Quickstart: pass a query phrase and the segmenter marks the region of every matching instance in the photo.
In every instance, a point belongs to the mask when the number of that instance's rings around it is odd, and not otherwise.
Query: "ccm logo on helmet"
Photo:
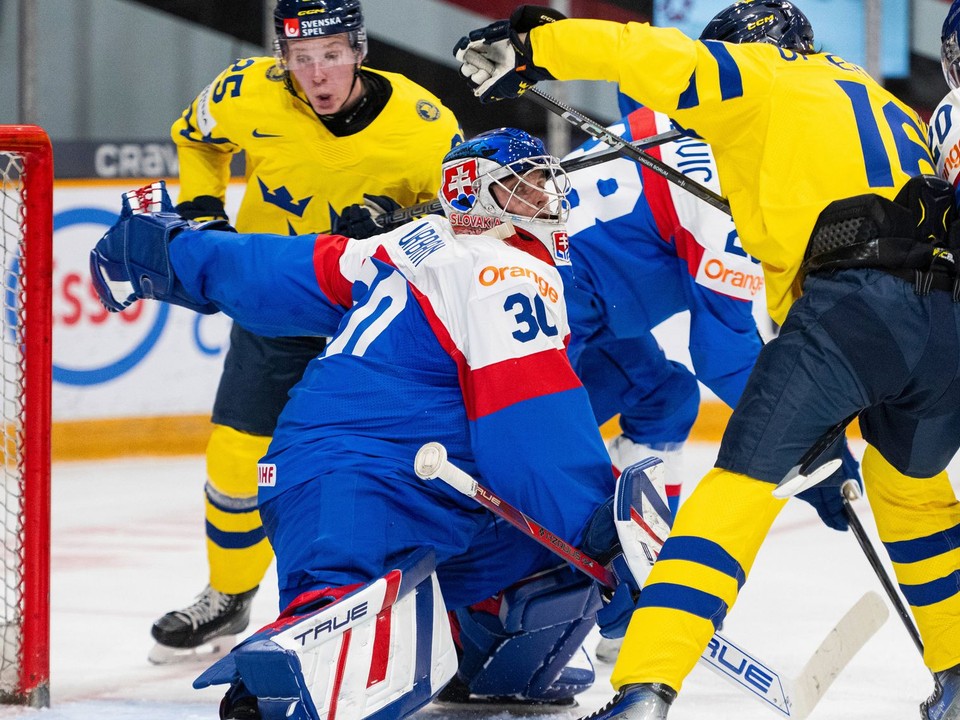
[[[540,295],[551,302],[556,303],[559,299],[559,293],[547,280],[530,268],[518,266],[504,266],[498,267],[486,266],[479,273],[479,282],[487,288],[509,278],[527,277],[534,281]]]
[[[748,23],[747,28],[748,30],[752,30],[767,24],[773,23],[775,19],[774,15],[770,14],[751,23]]]

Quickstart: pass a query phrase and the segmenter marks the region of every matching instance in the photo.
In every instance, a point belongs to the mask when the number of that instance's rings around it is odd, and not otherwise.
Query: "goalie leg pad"
[[[672,527],[672,517],[667,504],[663,473],[664,467],[661,458],[651,457],[626,468],[617,479],[614,497],[599,508],[588,523],[581,549],[604,564],[617,582],[616,592],[604,598],[608,601],[597,617],[601,635],[607,638],[621,638],[624,634],[640,590]]]
[[[628,467],[622,472],[616,483],[614,499],[614,521],[625,561],[635,580],[641,585],[672,529],[673,519],[667,504],[663,473],[664,465],[660,458],[651,457]]]
[[[575,656],[594,625],[596,612],[602,604],[595,584],[564,566],[520,582],[503,592],[497,615],[479,609],[460,609],[456,613],[460,628],[461,659],[458,678],[473,696],[484,698],[512,698],[522,701],[553,703],[572,701],[574,696],[590,687],[595,678],[592,668],[568,668],[568,663]]]
[[[406,717],[430,702],[456,672],[457,657],[445,608],[434,570],[436,564],[431,550],[413,552],[407,561],[377,580],[358,587],[311,594],[308,599],[242,643],[193,682],[196,688],[228,682],[235,688],[242,683],[248,694],[256,697],[262,720],[364,720],[396,720]]]
[[[664,466],[661,458],[649,457],[626,468],[617,479],[614,496],[597,509],[589,521],[580,547],[587,554],[605,565],[619,583],[627,583],[635,592],[639,590],[671,529],[673,521],[667,502],[664,480]]]

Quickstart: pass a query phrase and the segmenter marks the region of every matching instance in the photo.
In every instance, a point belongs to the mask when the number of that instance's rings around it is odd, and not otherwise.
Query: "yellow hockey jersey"
[[[744,249],[762,262],[766,281],[768,311],[779,324],[801,292],[795,279],[818,214],[832,201],[870,192],[892,199],[910,176],[935,173],[924,124],[914,112],[886,91],[857,66],[829,53],[804,55],[772,45],[693,41],[676,29],[594,20],[565,20],[533,29],[530,35],[535,62],[561,80],[592,79],[618,82],[622,91],[655,110],[663,112],[710,143]]]
[[[237,217],[231,219],[238,231],[295,234],[329,231],[334,216],[350,205],[362,202],[363,193],[389,196],[405,207],[432,199],[439,189],[441,159],[462,136],[455,116],[434,95],[402,75],[365,69],[388,78],[393,90],[384,110],[366,128],[345,137],[336,137],[320,122],[305,97],[295,97],[287,88],[273,57],[240,59],[205,88],[170,129],[177,147],[180,166],[180,203],[206,194],[224,200],[229,177],[231,155],[245,151],[247,184]]]

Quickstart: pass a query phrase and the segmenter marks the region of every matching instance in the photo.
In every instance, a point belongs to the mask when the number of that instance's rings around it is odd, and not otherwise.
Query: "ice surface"
[[[56,464],[53,484],[51,709],[41,711],[19,708],[0,708],[0,718],[38,716],[42,720],[215,720],[221,691],[217,687],[195,692],[190,684],[204,665],[152,666],[147,661],[152,621],[167,611],[189,604],[206,583],[203,525],[203,461],[202,457],[138,459]],[[867,589],[883,592],[852,534],[825,529],[809,506],[794,499],[779,517],[737,604],[725,623],[724,634],[788,677],[797,674],[833,624]],[[842,673],[811,716],[815,720],[844,720],[918,717],[917,705],[932,690],[932,680],[893,609],[888,621]],[[671,720],[734,718],[744,720],[775,718],[779,715],[700,666],[690,676],[670,715]],[[550,717],[568,719],[598,709],[612,694],[609,665],[598,665],[598,683],[580,698],[580,708]],[[272,569],[254,602],[252,627],[259,627],[275,618],[277,598]],[[715,459],[716,445],[692,444],[683,467],[690,488]],[[882,555],[869,507],[862,501],[855,503],[862,520]],[[482,717],[430,707],[420,713],[430,719]],[[957,478],[960,462],[950,467]]]

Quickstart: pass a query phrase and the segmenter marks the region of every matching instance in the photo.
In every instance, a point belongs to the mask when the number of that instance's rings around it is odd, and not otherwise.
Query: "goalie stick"
[[[394,211],[383,216],[382,220],[386,226],[404,223],[428,214],[442,214],[442,206],[438,199],[429,201]],[[573,172],[607,162],[618,157],[622,157],[622,153],[616,149],[610,151],[591,153],[584,156],[564,161],[560,163],[562,169],[567,172]],[[684,137],[683,133],[677,130],[670,130],[629,144],[639,151],[647,148],[657,146]]]
[[[770,667],[717,633],[711,639],[700,660],[712,669],[759,701],[788,718],[802,720],[809,715],[835,679],[870,637],[882,626],[888,615],[887,607],[876,593],[871,591],[865,594],[832,629],[796,678],[786,679]],[[613,588],[614,583],[607,569],[480,484],[464,471],[449,462],[443,444],[432,442],[421,447],[415,458],[415,473],[422,479],[441,479],[456,490],[471,498],[606,587]]]

